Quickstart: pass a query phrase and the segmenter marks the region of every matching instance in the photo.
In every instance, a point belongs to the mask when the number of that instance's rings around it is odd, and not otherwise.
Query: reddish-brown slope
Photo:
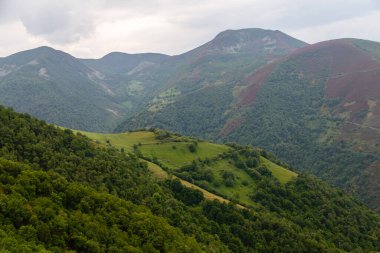
[[[350,138],[357,140],[355,146],[357,150],[363,150],[372,151],[380,153],[380,62],[373,57],[370,53],[361,49],[355,45],[356,40],[346,39],[323,42],[308,46],[298,49],[288,56],[264,67],[258,70],[246,78],[245,82],[245,88],[241,90],[237,96],[236,101],[237,108],[249,106],[255,102],[258,93],[278,66],[292,61],[292,65],[296,64],[293,71],[307,79],[311,84],[315,83],[324,84],[325,94],[325,98],[330,99],[336,99],[340,102],[332,108],[330,108],[332,113],[344,118],[344,122],[341,127],[340,131],[342,135],[340,137],[351,142]],[[223,133],[226,134],[231,127],[231,123],[235,128],[237,122],[231,121],[226,123]]]
[[[357,115],[360,111],[369,109],[368,101],[380,99],[380,62],[377,61],[368,54],[355,46],[348,40],[340,40],[330,42],[320,43],[319,48],[319,59],[328,66],[329,77],[326,86],[326,97],[331,98],[341,98],[341,101],[335,110],[339,111],[350,112],[350,120],[358,120]]]
[[[219,134],[222,136],[226,136],[236,128],[242,124],[244,121],[244,117],[243,119],[240,115],[239,117],[232,119],[225,124],[223,128],[220,132]]]
[[[255,102],[256,96],[262,85],[266,82],[268,77],[272,72],[276,66],[277,65],[276,63],[272,63],[260,69],[253,74],[248,77],[248,78],[243,82],[248,84],[249,85],[245,88],[238,94],[237,103],[238,106],[247,106]]]
[[[269,76],[278,64],[286,64],[287,60],[300,59],[298,62],[297,71],[312,79],[322,78],[327,80],[325,94],[326,98],[341,98],[339,105],[335,108],[335,112],[350,112],[350,120],[357,121],[359,116],[370,109],[368,102],[370,100],[376,101],[380,99],[380,62],[374,59],[371,55],[355,46],[351,40],[335,40],[315,44],[298,49],[288,57],[266,66],[257,71],[248,77],[245,82],[248,86],[238,94],[237,105],[242,106],[246,106],[254,103],[258,92]],[[379,111],[380,102],[372,109],[374,114]]]

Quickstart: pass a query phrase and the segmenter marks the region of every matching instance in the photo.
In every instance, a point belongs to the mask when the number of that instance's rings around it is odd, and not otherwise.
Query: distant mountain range
[[[380,93],[380,43],[355,39],[344,39],[328,41],[310,45],[278,31],[258,29],[226,30],[202,46],[180,55],[111,53],[100,59],[77,59],[65,53],[44,47],[22,52],[0,59],[0,103],[22,112],[26,112],[52,123],[76,129],[101,132],[122,131],[139,128],[154,127],[177,131],[183,134],[221,141],[229,141],[260,146],[271,151],[297,169],[311,172],[360,196],[371,207],[380,210]]]

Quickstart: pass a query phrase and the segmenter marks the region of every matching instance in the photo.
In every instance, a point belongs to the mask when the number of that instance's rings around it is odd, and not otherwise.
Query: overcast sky
[[[65,51],[77,57],[98,58],[112,51],[118,51],[131,53],[148,52],[157,52],[169,54],[179,54],[198,46],[212,39],[218,33],[226,29],[261,28],[279,30],[310,43],[336,38],[351,37],[380,41],[380,0],[186,0],[82,0],[0,0],[0,56],[6,56],[16,52],[45,45]]]

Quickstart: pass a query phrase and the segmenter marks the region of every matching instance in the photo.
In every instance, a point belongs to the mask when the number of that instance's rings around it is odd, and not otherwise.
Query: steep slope
[[[15,54],[0,60],[0,102],[5,105],[11,106],[17,111],[30,113],[35,116],[45,120],[49,122],[74,128],[85,129],[91,129],[101,131],[112,129],[114,125],[122,115],[120,111],[120,106],[113,101],[114,93],[102,79],[102,74],[88,68],[75,58],[63,52],[46,47],[42,47],[35,49],[26,51]]]
[[[310,171],[351,192],[359,194],[366,203],[378,210],[380,206],[379,168],[380,112],[380,43],[354,39],[345,39],[322,42],[297,49],[292,52],[290,48],[303,45],[279,32],[255,30],[228,31],[219,35],[212,41],[182,56],[198,71],[180,72],[175,73],[188,73],[185,78],[179,74],[175,76],[177,84],[153,100],[153,105],[120,125],[117,130],[129,129],[153,126],[168,129],[191,135],[217,140],[235,141],[242,144],[254,144],[269,150],[299,169]],[[276,47],[292,53],[282,56],[268,54],[265,45],[266,41],[277,41]],[[262,38],[256,42],[249,36],[250,32]],[[237,55],[241,65],[237,64],[230,58]],[[251,42],[243,43],[244,39],[249,37]],[[250,69],[254,69],[250,75],[246,74]],[[261,47],[257,46],[258,41],[262,42]]]
[[[264,67],[247,78],[236,97],[234,109],[230,113],[230,118],[225,124],[220,137],[244,143],[254,143],[272,151],[293,165],[308,168],[315,173],[339,185],[345,186],[347,190],[358,193],[372,207],[378,209],[380,205],[379,171],[380,151],[379,145],[380,135],[379,125],[380,115],[380,108],[377,102],[380,98],[380,62],[378,56],[380,44],[362,40],[344,39],[319,43],[300,49],[278,62]],[[235,115],[239,115],[237,124]]]
[[[221,123],[221,118],[233,100],[233,89],[236,83],[252,71],[307,44],[278,31],[258,29],[243,29],[241,30],[228,30],[219,34],[211,41],[199,47],[184,54],[173,57],[157,69],[156,73],[165,73],[170,74],[165,78],[155,77],[161,84],[161,91],[142,108],[140,113],[132,117],[128,117],[126,121],[118,127],[118,131],[152,125],[160,128],[178,130],[187,128],[183,133],[191,135],[201,131],[205,136],[215,135],[215,130]],[[203,124],[196,123],[203,122]]]
[[[114,99],[121,107],[124,112],[127,116],[134,113],[143,107],[156,96],[170,74],[168,73],[170,68],[175,68],[176,65],[171,62],[172,57],[166,55],[153,53],[133,54],[129,54],[117,52],[113,52],[99,59],[82,59],[81,62],[90,68],[102,74],[102,78],[112,90],[114,93]]]
[[[20,115],[0,106],[0,249],[9,252],[52,252],[63,251],[86,252],[253,252],[258,250],[262,252],[297,252],[358,251],[375,251],[380,249],[379,240],[380,217],[349,197],[318,180],[302,175],[284,184],[279,183],[269,175],[257,177],[257,188],[252,197],[260,207],[254,210],[233,208],[233,206],[205,200],[201,192],[184,187],[178,180],[154,181],[149,175],[146,164],[140,163],[136,156],[91,142],[82,135],[75,135],[69,130],[63,130],[32,118],[28,115]],[[176,136],[157,131],[159,139],[164,142]]]
[[[194,183],[215,193],[238,203],[253,207],[256,211],[260,210],[260,206],[264,205],[272,211],[288,217],[292,220],[296,217],[315,217],[319,214],[310,214],[308,204],[321,207],[326,214],[330,212],[325,208],[329,205],[319,198],[320,194],[324,191],[323,195],[333,189],[323,189],[321,182],[302,174],[297,177],[297,174],[282,167],[286,165],[277,160],[272,156],[261,150],[234,145],[230,146],[216,145],[197,139],[186,137],[156,129],[154,132],[142,131],[114,134],[83,133],[102,143],[120,148],[126,151],[132,150],[137,154],[156,163],[154,170],[160,179],[166,178],[168,173],[176,175],[186,180],[181,181],[192,188]],[[313,199],[312,203],[307,204],[301,207],[299,202],[295,202],[301,195],[306,202],[305,196],[309,200]],[[307,191],[312,189],[318,191],[317,195]],[[189,149],[196,142],[194,150]],[[289,251],[287,247],[280,251]],[[260,154],[269,158],[260,157]],[[282,166],[274,164],[279,162]],[[324,230],[330,230],[325,226]],[[165,167],[165,172],[161,169]],[[210,198],[215,199],[215,195]]]
[[[297,177],[297,173],[291,171],[287,168],[281,166],[287,166],[261,150],[252,148],[217,144],[178,135],[159,130],[153,132],[147,131],[139,131],[116,134],[103,134],[87,132],[80,132],[87,136],[104,144],[124,149],[124,151],[135,152],[144,159],[158,164],[167,174],[180,177],[187,185],[194,184],[205,189],[230,200],[236,204],[241,204],[247,207],[252,207],[257,206],[250,197],[255,190],[256,180],[263,175],[271,176],[279,182],[284,184],[292,180]]]

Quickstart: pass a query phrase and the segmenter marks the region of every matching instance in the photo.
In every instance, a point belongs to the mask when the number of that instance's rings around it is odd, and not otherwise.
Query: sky
[[[17,52],[41,46],[49,46],[82,58],[99,58],[112,51],[131,53],[157,52],[172,55],[183,53],[211,40],[220,32],[228,29],[261,28],[281,31],[309,43],[314,43],[325,40],[350,37],[380,41],[380,0],[220,0],[84,0],[0,0],[0,58]]]

